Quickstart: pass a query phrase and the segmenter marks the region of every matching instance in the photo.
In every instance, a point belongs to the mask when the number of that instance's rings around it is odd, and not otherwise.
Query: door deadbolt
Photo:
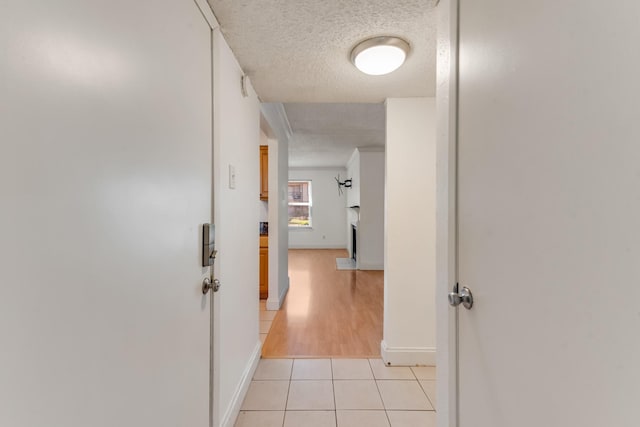
[[[474,301],[472,293],[469,288],[463,287],[461,291],[457,292],[452,292],[448,294],[449,303],[452,307],[456,307],[461,304],[467,309],[472,309]]]
[[[202,294],[206,294],[210,291],[208,290],[213,290],[213,292],[217,292],[220,288],[221,284],[219,280],[214,278],[212,282],[209,277],[207,277],[203,280],[202,287]]]

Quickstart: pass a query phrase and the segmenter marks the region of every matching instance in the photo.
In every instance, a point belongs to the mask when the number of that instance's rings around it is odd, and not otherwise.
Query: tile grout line
[[[429,395],[422,385],[421,380],[419,380],[418,379],[418,383],[423,392],[426,396],[433,409],[434,412],[438,412],[435,410],[437,409],[436,407],[429,396]],[[423,381],[432,381],[430,380],[422,380]]]
[[[284,427],[287,415],[287,410],[289,395],[291,387],[291,380],[293,369],[293,365],[295,361],[295,359],[294,358],[291,365],[291,369],[289,373],[289,382],[287,392],[287,397],[285,401],[284,413],[283,416],[282,427]]]
[[[431,399],[426,391],[422,385],[421,381],[418,377],[413,368],[410,368],[417,381],[420,388],[422,390],[426,397],[434,412],[436,411],[436,407],[431,400]],[[426,381],[428,380],[423,380]]]
[[[426,392],[423,388],[418,377],[418,376],[414,370],[413,367],[408,367],[415,378],[415,379],[419,387],[419,388],[423,393],[427,399],[428,402],[431,406],[433,409],[433,405],[430,400]]]
[[[373,363],[377,361],[377,359],[362,358],[369,370],[372,380],[374,381],[379,398],[383,404],[381,410],[385,411],[385,416],[389,427],[393,427],[390,417],[390,412],[394,411],[407,412],[426,412],[437,413],[435,405],[421,381],[423,381],[427,384],[435,384],[436,380],[428,378],[424,380],[420,380],[416,371],[411,367],[405,367],[411,370],[412,375],[415,379],[397,379],[394,381],[405,382],[416,381],[425,398],[431,407],[431,409],[399,409],[387,408],[381,394],[380,384],[386,380],[376,378],[373,367]],[[315,411],[322,411],[319,409],[312,409],[288,410],[288,401],[291,396],[291,390],[293,379],[294,368],[298,360],[308,360],[306,359],[292,359],[287,377],[281,377],[283,380],[288,382],[286,392],[282,423],[280,427],[284,427],[286,422],[288,412],[302,412],[309,413]],[[332,382],[332,389],[334,405],[334,420],[336,427],[338,427],[337,406],[336,384],[335,371],[333,362],[337,362],[342,359],[330,357],[326,359],[330,364],[330,379]],[[240,409],[244,412],[277,412],[280,410],[275,409],[271,410],[265,409]],[[354,409],[344,409],[345,412],[376,411],[372,408],[366,409]],[[278,381],[275,379],[263,379],[259,380],[254,377],[251,382],[267,382]],[[367,379],[359,377],[360,378],[351,378],[352,381],[362,381]],[[308,378],[309,381],[320,381],[321,378],[314,379]],[[384,377],[386,373],[381,374]],[[288,359],[280,359],[284,361]]]
[[[374,381],[377,390],[381,401],[383,405],[383,409],[385,413],[385,416],[388,422],[388,425],[391,426],[391,422],[389,416],[384,400],[382,396],[378,385],[378,381],[375,377],[375,374],[371,365],[371,360],[367,359]]]
[[[335,384],[333,368],[333,358],[329,358],[330,365],[331,371],[331,376],[332,386],[334,405],[334,417],[336,425],[336,427],[338,426],[337,413],[337,404],[335,392]]]

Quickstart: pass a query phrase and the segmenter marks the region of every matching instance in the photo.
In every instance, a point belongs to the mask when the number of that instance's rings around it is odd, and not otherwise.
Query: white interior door
[[[193,1],[139,1],[91,2],[72,0],[26,2],[10,0],[0,6],[0,226],[0,425],[17,427],[38,426],[208,426],[209,411],[209,297],[201,294],[201,282],[209,271],[201,266],[201,224],[211,219],[212,100],[210,28]]]
[[[640,5],[635,1],[600,2],[571,0],[563,1],[460,0],[458,213],[459,217],[459,283],[472,289],[476,305],[470,310],[459,308],[459,425],[463,427],[616,426],[638,426],[640,386],[640,180],[640,56],[637,45],[640,38]]]

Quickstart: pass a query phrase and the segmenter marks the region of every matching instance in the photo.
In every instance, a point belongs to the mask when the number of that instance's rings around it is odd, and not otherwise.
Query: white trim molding
[[[290,286],[290,278],[287,278],[287,282],[285,287],[282,290],[279,296],[275,299],[270,296],[266,303],[266,310],[279,310],[283,303]]]
[[[219,24],[212,10],[210,5],[208,4],[206,0],[194,0],[194,1],[212,30],[219,28]]]
[[[320,244],[321,245],[289,245],[289,249],[347,249],[346,245],[342,244],[328,244],[324,245]]]
[[[345,166],[326,166],[304,167],[299,167],[293,166],[295,167],[289,167],[289,171],[337,171],[346,172],[347,170]]]
[[[457,327],[456,310],[452,310],[447,303],[447,296],[456,282],[456,196],[457,160],[456,156],[457,128],[458,44],[458,0],[441,0],[437,7],[438,30],[436,102],[437,106],[437,167],[436,181],[437,187],[436,240],[436,345],[438,349],[437,360],[437,426],[454,427],[458,425],[457,390]]]
[[[261,111],[264,118],[271,127],[276,137],[283,140],[290,141],[293,133],[286,112],[282,103],[261,103]]]
[[[383,339],[381,342],[381,356],[384,363],[390,366],[436,366],[436,348],[420,347],[389,347]]]
[[[384,264],[369,264],[363,263],[359,261],[355,261],[357,262],[357,269],[360,270],[384,270]]]
[[[361,146],[357,147],[357,150],[361,152],[385,152],[385,146]]]
[[[220,425],[223,427],[233,427],[239,414],[240,409],[248,391],[251,381],[256,370],[261,357],[262,344],[259,339],[245,369],[231,401],[222,418]]]

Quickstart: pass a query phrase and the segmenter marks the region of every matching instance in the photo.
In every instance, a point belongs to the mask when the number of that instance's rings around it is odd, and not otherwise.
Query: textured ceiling
[[[289,167],[322,167],[337,166],[344,167],[355,148],[361,146],[385,146],[385,108],[383,104],[326,104],[322,103],[306,104],[295,103],[283,105],[292,130],[292,136],[289,146]]]
[[[208,0],[220,24],[223,33],[243,69],[249,76],[260,98],[266,102],[360,102],[379,103],[389,97],[435,96],[436,37],[434,0]],[[350,50],[360,41],[379,35],[393,35],[402,37],[410,43],[412,50],[405,64],[394,73],[384,76],[368,76],[357,70],[349,61]]]

